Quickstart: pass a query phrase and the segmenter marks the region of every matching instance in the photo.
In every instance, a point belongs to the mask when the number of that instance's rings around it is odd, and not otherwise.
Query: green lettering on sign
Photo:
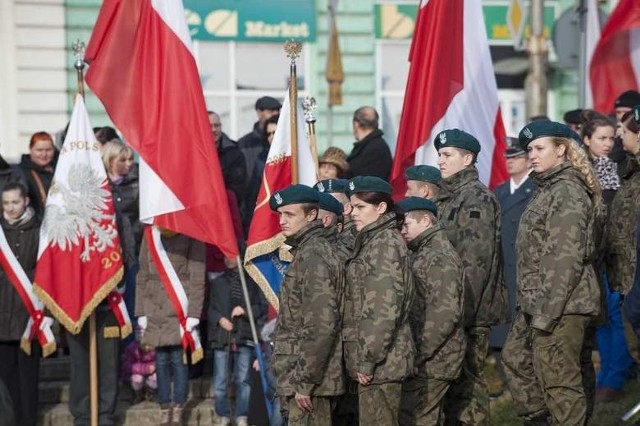
[[[214,1],[200,0],[184,0],[187,21],[192,38],[200,40],[229,41],[227,40],[244,41],[282,42],[292,38],[302,42],[311,42],[316,40],[316,21],[315,4],[313,0],[218,0]]]

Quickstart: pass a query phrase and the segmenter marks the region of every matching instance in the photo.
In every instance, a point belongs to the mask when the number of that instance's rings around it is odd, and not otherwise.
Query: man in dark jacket
[[[211,346],[214,350],[214,377],[215,411],[217,416],[222,419],[221,424],[231,419],[227,379],[227,371],[232,368],[230,376],[233,380],[235,391],[235,425],[247,425],[247,418],[249,410],[250,385],[248,380],[254,346],[247,310],[237,266],[234,260],[225,259],[226,272],[214,279],[211,286],[210,303],[208,314]],[[251,309],[256,320],[256,326],[259,330],[264,322],[266,315],[266,306],[260,301],[255,283],[248,282],[249,297],[251,301]]]
[[[212,111],[208,111],[209,119],[217,150],[220,164],[226,188],[234,192],[238,201],[243,200],[246,186],[247,176],[247,171],[245,158],[237,143],[228,137],[222,130],[222,126],[219,114]]]
[[[390,175],[392,164],[392,157],[389,147],[383,137],[383,132],[378,128],[379,116],[377,112],[373,107],[366,106],[357,109],[354,113],[352,125],[353,125],[353,133],[356,141],[352,150],[347,158],[350,168],[350,177],[361,176],[375,176],[383,179],[388,180]]]
[[[518,139],[508,137],[507,142],[507,148],[505,154],[507,170],[511,178],[496,188],[494,192],[501,208],[501,236],[502,252],[504,263],[504,275],[506,283],[510,313],[510,320],[515,316],[517,287],[516,272],[516,261],[515,242],[521,216],[537,188],[534,182],[528,178],[530,170],[530,163],[526,152],[519,147]],[[510,327],[510,322],[492,327],[490,338],[490,347],[497,349],[502,349]]]

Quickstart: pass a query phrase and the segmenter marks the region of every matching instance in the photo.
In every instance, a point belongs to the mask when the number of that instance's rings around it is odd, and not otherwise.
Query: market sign
[[[302,42],[311,42],[316,40],[316,17],[314,0],[215,0],[184,0],[184,4],[187,21],[192,38],[198,40],[221,41],[245,41],[282,42],[293,38]]]
[[[403,3],[389,1],[379,3],[374,5],[375,32],[376,39],[387,40],[396,40],[411,39],[415,26],[416,17],[419,6],[417,2]],[[482,2],[486,30],[490,45],[513,45],[513,40],[510,28],[514,22],[514,11],[510,9],[510,0],[490,0]],[[547,1],[544,10],[544,36],[550,38],[559,5],[557,1]],[[526,39],[530,33],[530,26],[527,14],[523,12],[521,16],[526,17],[523,34]],[[524,2],[527,8],[529,2]]]

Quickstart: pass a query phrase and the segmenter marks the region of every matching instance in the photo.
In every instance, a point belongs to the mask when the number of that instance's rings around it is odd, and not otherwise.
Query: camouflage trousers
[[[359,424],[365,426],[374,425],[397,426],[402,384],[399,382],[392,382],[381,384],[373,384],[365,386],[359,385]]]
[[[450,425],[471,425],[480,426],[489,425],[490,419],[488,390],[484,378],[484,366],[488,351],[490,327],[472,327],[466,331],[467,344],[462,372],[459,378],[451,384],[450,388],[446,395],[444,404],[445,424]]]
[[[317,397],[311,396],[311,403],[313,407],[313,412],[310,413],[299,408],[294,397],[287,397],[286,404],[285,406],[288,420],[287,425],[294,426],[332,426],[332,421],[331,417],[333,409],[335,406],[335,397]]]
[[[584,386],[589,381],[586,353],[591,345],[585,344],[590,317],[579,315],[566,315],[561,318],[551,334],[529,329],[524,314],[518,311],[504,346],[502,358],[508,385],[513,398],[516,411],[522,417],[534,417],[549,412],[553,425],[586,425],[588,413],[588,405]]]
[[[440,426],[444,424],[443,403],[445,395],[450,386],[449,381],[432,378],[427,378],[425,372],[420,372],[414,377],[407,378],[402,385],[402,393],[400,405],[399,422],[401,426]]]

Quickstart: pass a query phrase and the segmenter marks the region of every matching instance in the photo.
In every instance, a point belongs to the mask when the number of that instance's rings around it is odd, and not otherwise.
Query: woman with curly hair
[[[590,410],[588,400],[583,384],[583,372],[588,326],[600,312],[600,286],[595,268],[596,242],[602,218],[602,195],[592,166],[585,152],[572,138],[572,133],[566,125],[549,121],[539,121],[528,124],[521,131],[519,137],[521,147],[528,152],[534,170],[530,175],[539,188],[522,216],[516,240],[518,297],[518,310],[503,350],[503,360],[509,388],[512,394],[518,415],[524,418],[526,425],[586,425]]]

